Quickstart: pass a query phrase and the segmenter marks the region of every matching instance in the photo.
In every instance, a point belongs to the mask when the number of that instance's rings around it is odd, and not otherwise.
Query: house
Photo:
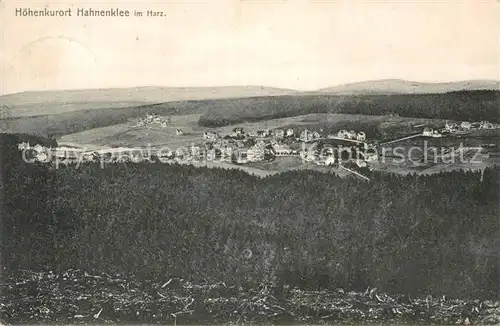
[[[181,129],[176,129],[176,134],[177,136],[181,136],[185,134],[184,133]]]
[[[264,138],[269,137],[271,133],[272,132],[268,129],[264,130],[259,130],[256,132],[257,136],[257,137]]]
[[[373,151],[368,151],[365,153],[363,153],[364,160],[368,162],[374,162],[378,160],[378,156],[376,151],[372,150]]]
[[[141,120],[137,122],[137,126],[141,127],[145,126],[145,122]]]
[[[214,148],[214,149],[207,150],[206,155],[206,159],[209,161],[214,161],[221,158],[221,151],[217,149]]]
[[[47,153],[43,152],[38,152],[36,156],[36,160],[40,162],[44,163],[49,161],[49,155],[48,157]]]
[[[480,124],[479,129],[494,129],[494,128],[493,124],[487,121],[481,121]]]
[[[258,162],[264,160],[264,148],[257,146],[253,146],[247,150],[247,157],[248,161],[253,162]]]
[[[18,145],[18,149],[21,150],[30,149],[30,144],[26,142],[24,142],[19,144]]]
[[[445,125],[444,130],[448,132],[454,132],[458,129],[458,125],[455,123],[446,122]]]
[[[233,153],[233,148],[228,146],[227,147],[221,148],[221,161],[231,162]]]
[[[294,136],[294,130],[290,128],[288,130],[287,128],[286,135],[287,137],[291,137]]]
[[[236,136],[236,137],[240,137],[244,135],[244,133],[243,128],[239,127],[236,128],[235,129],[234,127],[233,132]]]
[[[313,151],[309,151],[308,153],[307,151],[306,157],[306,161],[311,162],[317,161],[316,160],[316,153]]]
[[[153,120],[154,123],[161,123],[161,119],[159,117],[155,117]]]
[[[429,128],[430,127],[425,127],[422,133],[422,135],[428,137],[432,137],[434,132],[433,129]]]
[[[192,157],[198,159],[200,158],[202,154],[202,150],[201,146],[197,145],[192,145],[191,148],[191,153]]]
[[[317,139],[321,138],[321,135],[316,131],[314,131],[313,134],[313,138],[316,139]]]
[[[204,132],[204,133],[203,137],[205,141],[216,141],[219,137],[219,136],[216,132],[208,131],[209,132]]]
[[[350,139],[356,139],[357,135],[358,134],[354,131],[352,130],[348,132],[347,138]]]
[[[329,166],[334,165],[337,161],[334,156],[330,156],[326,157],[325,161],[325,165]]]
[[[358,133],[356,139],[359,141],[365,141],[366,139],[366,134],[362,131]]]
[[[340,138],[348,138],[349,134],[350,133],[346,130],[341,130],[337,133],[337,137]]]
[[[460,128],[463,130],[470,130],[472,125],[470,124],[472,123],[468,122],[465,121],[460,124]]]
[[[181,147],[175,151],[175,157],[179,159],[186,159],[190,156],[190,152],[185,148],[183,148]]]
[[[314,140],[314,134],[308,130],[306,128],[300,135],[300,140],[306,142]]]
[[[137,163],[144,161],[145,159],[144,155],[140,152],[132,152],[130,153],[132,162]]]
[[[42,145],[38,144],[33,147],[33,148],[37,153],[41,153],[41,152],[45,151],[45,149]]]
[[[293,152],[292,151],[290,147],[286,145],[282,145],[276,144],[278,145],[273,146],[274,154],[277,156],[287,156],[292,155]]]
[[[236,151],[236,163],[239,164],[244,164],[248,163],[248,153],[246,149],[241,149]]]
[[[258,132],[253,130],[249,132],[248,135],[250,137],[258,137]]]
[[[166,128],[168,125],[166,121],[162,121],[164,122],[161,122],[161,127]]]
[[[432,137],[437,138],[439,138],[443,136],[438,132],[440,131],[434,130],[433,129],[432,136]]]
[[[357,159],[355,163],[356,163],[357,166],[361,168],[363,167],[367,167],[367,163],[365,161],[358,159]]]
[[[158,158],[161,162],[164,162],[166,160],[170,160],[175,158],[175,153],[171,150],[169,150],[165,151],[161,150],[156,153],[156,154]]]
[[[274,136],[277,138],[284,138],[285,134],[284,130],[278,129],[274,131]]]

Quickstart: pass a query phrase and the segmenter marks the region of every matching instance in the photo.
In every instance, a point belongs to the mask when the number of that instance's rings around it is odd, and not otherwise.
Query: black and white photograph
[[[162,1],[0,0],[0,325],[500,325],[500,1],[351,0],[238,0]]]

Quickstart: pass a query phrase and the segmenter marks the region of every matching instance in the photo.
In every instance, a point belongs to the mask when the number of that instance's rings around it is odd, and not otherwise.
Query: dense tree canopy
[[[266,97],[267,98],[232,99],[230,104],[223,101],[215,102],[213,107],[200,117],[199,124],[203,126],[215,127],[248,121],[256,121],[315,113],[342,113],[349,114],[382,115],[396,114],[404,117],[427,118],[473,121],[489,120],[491,122],[500,122],[499,108],[500,104],[500,91],[459,91],[441,94],[405,94],[383,95],[351,95],[347,96],[331,95],[310,95]]]

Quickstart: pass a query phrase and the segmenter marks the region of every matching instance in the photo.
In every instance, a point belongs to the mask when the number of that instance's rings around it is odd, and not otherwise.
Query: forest
[[[55,169],[39,164],[23,164],[14,147],[20,136],[2,134],[1,158],[1,262],[4,275],[22,270],[60,270],[75,269],[124,274],[127,279],[152,280],[165,277],[178,277],[195,282],[220,282],[251,288],[266,284],[273,288],[277,297],[287,285],[308,289],[333,289],[364,290],[368,287],[376,287],[387,292],[414,296],[430,294],[464,298],[494,298],[500,296],[500,232],[499,213],[500,168],[488,168],[484,172],[458,171],[422,176],[414,175],[400,176],[384,173],[372,173],[370,183],[354,177],[343,178],[311,171],[291,171],[261,179],[236,170],[212,169],[172,164],[150,163],[109,165],[102,169],[96,164]]]
[[[208,127],[216,127],[244,122],[250,122],[316,113],[335,113],[377,115],[398,115],[404,117],[427,118],[472,121],[486,120],[496,123],[500,122],[499,108],[500,104],[500,91],[459,91],[440,94],[404,94],[382,95],[352,95],[348,96],[330,95],[311,95],[285,96],[231,100],[231,105],[226,105],[222,102],[202,115],[199,120],[200,125]]]

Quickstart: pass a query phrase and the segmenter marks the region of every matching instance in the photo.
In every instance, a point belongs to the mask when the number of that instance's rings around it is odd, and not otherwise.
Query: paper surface
[[[496,1],[443,1],[439,2],[417,1],[218,1],[23,1],[3,0],[1,7],[1,94],[33,90],[145,86],[206,86],[259,85],[306,90],[313,90],[349,82],[395,78],[416,81],[446,81],[476,79],[499,79],[499,55],[500,7]],[[88,10],[129,10],[129,17],[95,17],[81,16]],[[50,17],[35,16],[28,11],[46,10],[64,11],[66,16]]]

